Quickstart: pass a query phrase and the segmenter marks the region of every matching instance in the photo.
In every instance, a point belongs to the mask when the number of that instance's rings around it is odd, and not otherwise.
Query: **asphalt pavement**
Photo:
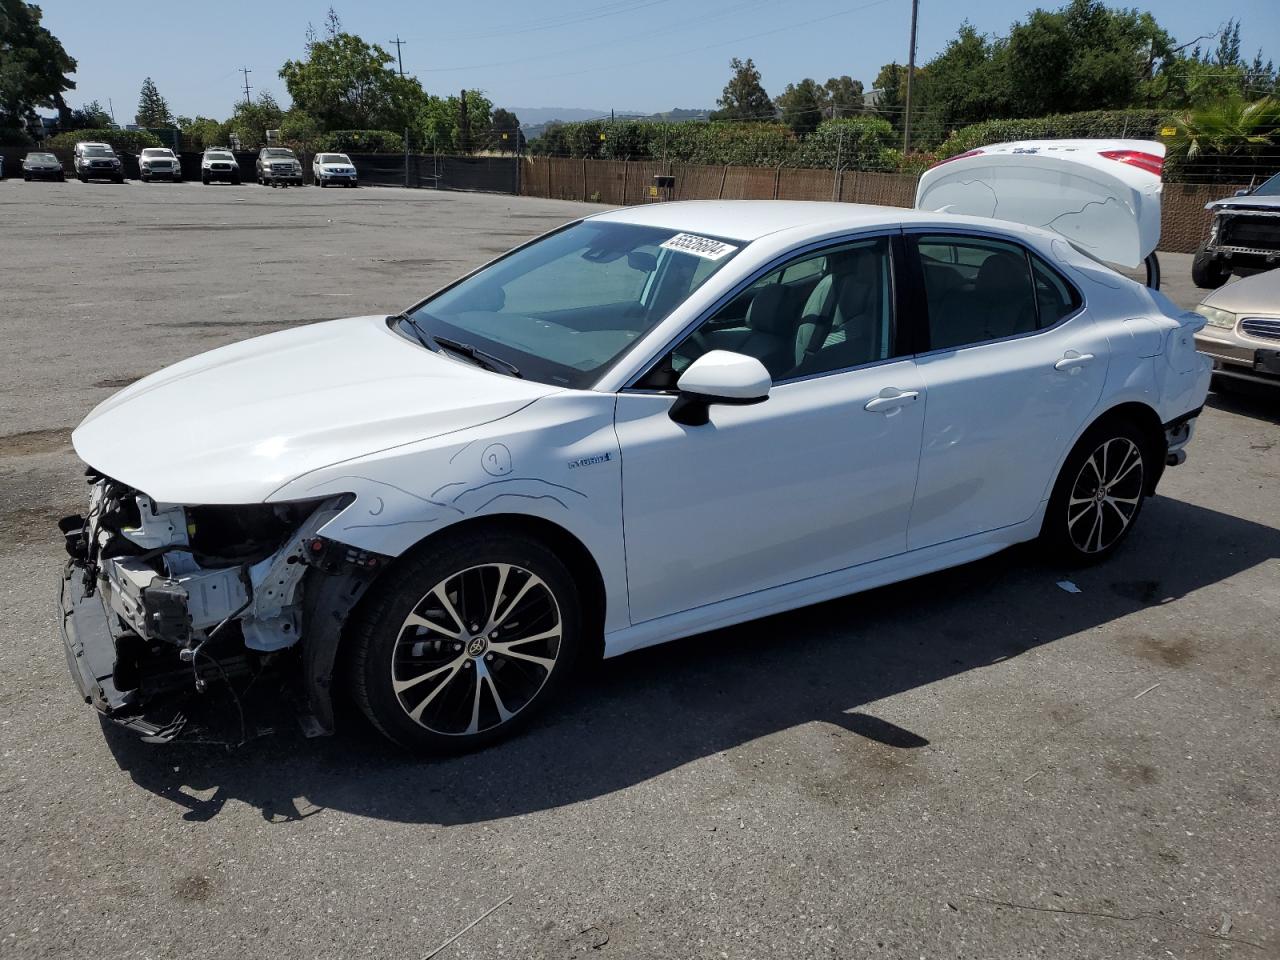
[[[82,508],[86,490],[68,433],[90,408],[123,385],[190,354],[263,332],[333,317],[400,310],[447,280],[525,239],[598,207],[550,200],[389,189],[275,191],[253,185],[30,184],[0,181],[0,495],[0,955],[25,958],[423,958],[457,934],[439,958],[557,957],[694,958],[1268,958],[1280,956],[1280,698],[1280,391],[1211,396],[1185,464],[1169,471],[1124,550],[1100,567],[1056,570],[1023,547],[943,573],[611,660],[585,673],[576,694],[522,737],[475,755],[427,762],[402,756],[351,716],[335,738],[307,740],[268,694],[247,722],[248,744],[148,746],[103,726],[72,690],[52,607],[61,561],[54,521]],[[1166,293],[1194,306],[1187,256],[1162,256]],[[172,410],[173,430],[188,429],[188,410]]]

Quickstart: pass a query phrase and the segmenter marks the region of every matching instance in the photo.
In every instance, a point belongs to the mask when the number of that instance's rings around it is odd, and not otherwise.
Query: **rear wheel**
[[[1048,504],[1040,538],[1055,559],[1075,566],[1101,561],[1115,551],[1133,527],[1145,500],[1148,480],[1156,469],[1150,439],[1130,420],[1117,417],[1090,428],[1077,444],[1065,462]]]
[[[519,730],[560,691],[571,671],[581,646],[582,621],[575,581],[559,558],[540,542],[523,536],[488,533],[469,535],[418,553],[387,574],[355,621],[349,639],[354,645],[352,679],[356,701],[374,725],[390,739],[410,749],[455,753],[485,745]]]
[[[1197,250],[1194,256],[1192,266],[1192,279],[1196,286],[1205,289],[1215,289],[1225,284],[1230,275],[1230,270],[1213,258],[1212,253],[1203,246]]]

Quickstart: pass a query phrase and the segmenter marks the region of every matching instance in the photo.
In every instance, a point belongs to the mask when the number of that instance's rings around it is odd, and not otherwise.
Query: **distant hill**
[[[610,110],[562,107],[506,107],[518,117],[527,138],[533,139],[541,135],[546,126],[553,122],[573,122],[609,118]],[[616,120],[633,119],[674,122],[685,121],[705,121],[713,109],[675,108],[668,111],[647,114],[636,111],[614,110],[613,115]]]

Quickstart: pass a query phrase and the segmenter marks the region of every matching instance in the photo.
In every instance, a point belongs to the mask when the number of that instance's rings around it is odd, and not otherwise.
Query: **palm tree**
[[[1166,165],[1185,174],[1194,172],[1215,180],[1241,180],[1280,166],[1280,98],[1270,96],[1248,102],[1241,98],[1229,98],[1189,109],[1175,118],[1176,132],[1165,140],[1167,148]]]

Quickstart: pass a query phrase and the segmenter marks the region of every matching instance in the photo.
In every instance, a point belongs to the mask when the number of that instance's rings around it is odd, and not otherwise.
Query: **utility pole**
[[[917,21],[919,0],[912,0],[912,8],[909,57],[906,86],[904,124],[904,144],[903,151],[904,155],[909,153],[911,132],[911,103],[917,42]]]
[[[459,149],[462,154],[469,154],[469,127],[466,94],[465,88],[461,90],[460,101],[459,134]]]
[[[401,40],[397,35],[396,39],[389,42],[396,46],[397,50],[397,58],[399,70],[399,74],[403,79],[404,75],[401,48],[406,42]]]
[[[243,67],[238,71],[243,73],[244,79],[244,89],[246,106],[251,105],[250,93],[251,87],[248,80],[248,74],[252,72],[251,68]]]
[[[112,100],[109,96],[109,112],[111,116],[113,126],[117,125],[115,120],[113,104]]]

